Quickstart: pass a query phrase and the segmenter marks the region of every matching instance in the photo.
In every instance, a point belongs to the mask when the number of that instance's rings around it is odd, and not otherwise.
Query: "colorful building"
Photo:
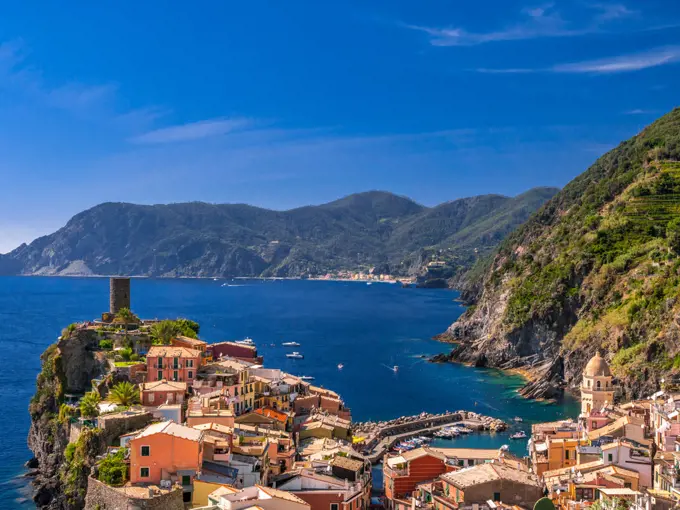
[[[211,356],[208,352],[208,346],[207,342],[198,339],[180,335],[171,339],[170,345],[174,346],[185,347],[190,349],[197,350],[201,352],[201,366],[207,362],[212,360]]]
[[[164,379],[170,381],[175,381],[191,383],[195,378],[202,359],[200,351],[184,347],[168,346],[152,346],[147,355],[147,383]]]
[[[157,381],[142,383],[140,386],[140,394],[142,406],[157,406],[165,403],[172,404],[183,403],[187,390],[187,382],[176,382],[163,379]]]
[[[201,467],[203,460],[203,447],[202,442],[203,432],[171,422],[160,422],[149,426],[135,437],[129,441],[130,455],[130,480],[132,484],[160,484],[163,479],[183,485],[185,496],[185,501],[191,501],[192,483],[194,477]]]

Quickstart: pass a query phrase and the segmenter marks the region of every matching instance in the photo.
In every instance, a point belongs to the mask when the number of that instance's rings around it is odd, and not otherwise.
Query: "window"
[[[608,454],[608,460],[609,462],[613,462],[613,454]]]
[[[335,503],[331,503],[330,506],[330,510],[339,510],[339,504]]]
[[[162,370],[158,370],[157,375],[157,380],[159,380],[163,379],[163,372]]]
[[[458,466],[463,467],[464,465],[464,460],[458,460]]]
[[[193,360],[189,359],[186,362],[186,367],[191,368],[193,367]]]
[[[493,499],[495,501],[501,501],[501,497],[500,492],[494,492]]]
[[[151,403],[155,402],[154,401],[154,393],[149,393],[148,397],[148,401]]]
[[[473,466],[474,464],[474,459],[468,459],[468,466]]]
[[[193,371],[189,370],[191,371],[188,371],[188,379],[192,379],[193,377]]]
[[[183,486],[190,485],[191,483],[191,477],[188,475],[183,475],[182,478],[182,484]]]
[[[141,456],[146,457],[150,456],[150,446],[141,446]]]
[[[163,367],[163,358],[159,357],[158,360],[157,368],[162,369]]]
[[[173,357],[173,368],[178,368],[179,364],[179,360],[176,356],[174,359]]]
[[[140,477],[143,478],[147,478],[150,476],[148,467],[141,467],[140,470]]]
[[[569,452],[567,449],[565,452],[565,460],[569,460]]]
[[[176,369],[173,373],[173,379],[174,381],[178,381],[178,372]]]
[[[599,391],[601,384],[601,383],[598,379],[597,384],[597,388]]]

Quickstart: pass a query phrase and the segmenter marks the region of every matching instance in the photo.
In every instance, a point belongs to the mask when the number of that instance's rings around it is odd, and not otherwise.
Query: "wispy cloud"
[[[624,55],[608,58],[592,60],[574,63],[556,65],[552,69],[553,72],[562,73],[579,73],[604,74],[637,71],[644,69],[666,65],[677,62],[680,58],[680,46],[672,46],[670,47],[657,48],[646,52]]]
[[[653,110],[639,109],[633,109],[622,112],[625,115],[643,115],[655,113]]]
[[[159,117],[168,113],[167,109],[156,107],[144,107],[136,109],[121,108],[119,104],[119,87],[113,83],[89,84],[77,81],[60,84],[53,84],[44,76],[42,71],[29,63],[30,50],[21,38],[0,43],[0,88],[26,97],[40,105],[69,112],[75,116],[89,120],[96,119],[132,129],[147,129],[149,124]]]
[[[242,118],[224,118],[216,119],[206,120],[158,129],[144,133],[133,138],[130,141],[141,144],[158,144],[182,142],[198,140],[243,130],[253,125],[253,120]]]
[[[460,27],[435,27],[419,25],[407,24],[406,28],[423,32],[430,36],[430,43],[434,46],[469,46],[495,42],[524,40],[542,38],[572,37],[596,33],[602,31],[605,24],[633,16],[636,12],[621,4],[596,3],[587,5],[581,22],[575,22],[565,19],[552,3],[545,5],[522,9],[520,20],[515,23],[496,30],[484,32],[473,32]]]
[[[680,46],[667,46],[643,52],[623,55],[600,59],[554,65],[547,68],[478,68],[474,70],[479,73],[494,74],[547,73],[578,74],[608,74],[639,71],[649,68],[672,64],[680,61]]]

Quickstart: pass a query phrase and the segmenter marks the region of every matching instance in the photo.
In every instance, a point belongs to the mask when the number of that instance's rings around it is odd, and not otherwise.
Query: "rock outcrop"
[[[91,381],[105,370],[105,364],[98,360],[95,351],[98,340],[96,332],[71,327],[66,329],[56,344],[51,345],[41,356],[42,368],[36,382],[36,392],[29,406],[31,421],[27,444],[35,456],[31,462],[37,471],[33,482],[35,489],[34,498],[37,508],[51,510],[76,510],[83,507],[88,473],[87,461],[99,452],[100,448],[96,435],[85,434],[79,441],[75,454],[80,455],[77,464],[66,462],[65,453],[69,440],[70,418],[61,412],[65,394],[81,394],[91,389]]]

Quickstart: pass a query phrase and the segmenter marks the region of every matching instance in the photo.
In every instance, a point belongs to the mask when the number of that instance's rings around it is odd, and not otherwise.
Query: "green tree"
[[[80,402],[80,408],[81,416],[85,418],[93,418],[99,415],[98,405],[101,401],[101,397],[97,391],[93,391],[86,393]]]
[[[128,406],[137,403],[140,401],[138,388],[130,382],[125,381],[114,385],[109,394],[108,399],[112,402],[124,406]]]
[[[676,253],[680,253],[680,218],[675,218],[667,224],[666,232],[666,236],[668,240],[670,246],[672,250]]]
[[[98,479],[104,483],[111,486],[121,486],[127,481],[127,468],[125,462],[125,449],[120,449],[115,454],[109,455],[102,460],[99,465]]]
[[[116,318],[120,321],[126,324],[135,324],[139,322],[139,320],[133,312],[128,308],[121,308],[116,314]]]
[[[159,345],[168,345],[173,337],[178,333],[174,321],[168,320],[163,320],[153,325],[150,332],[153,343]]]
[[[132,356],[134,352],[133,352],[132,348],[128,347],[126,347],[119,350],[118,353],[123,359],[125,361],[130,361]]]

